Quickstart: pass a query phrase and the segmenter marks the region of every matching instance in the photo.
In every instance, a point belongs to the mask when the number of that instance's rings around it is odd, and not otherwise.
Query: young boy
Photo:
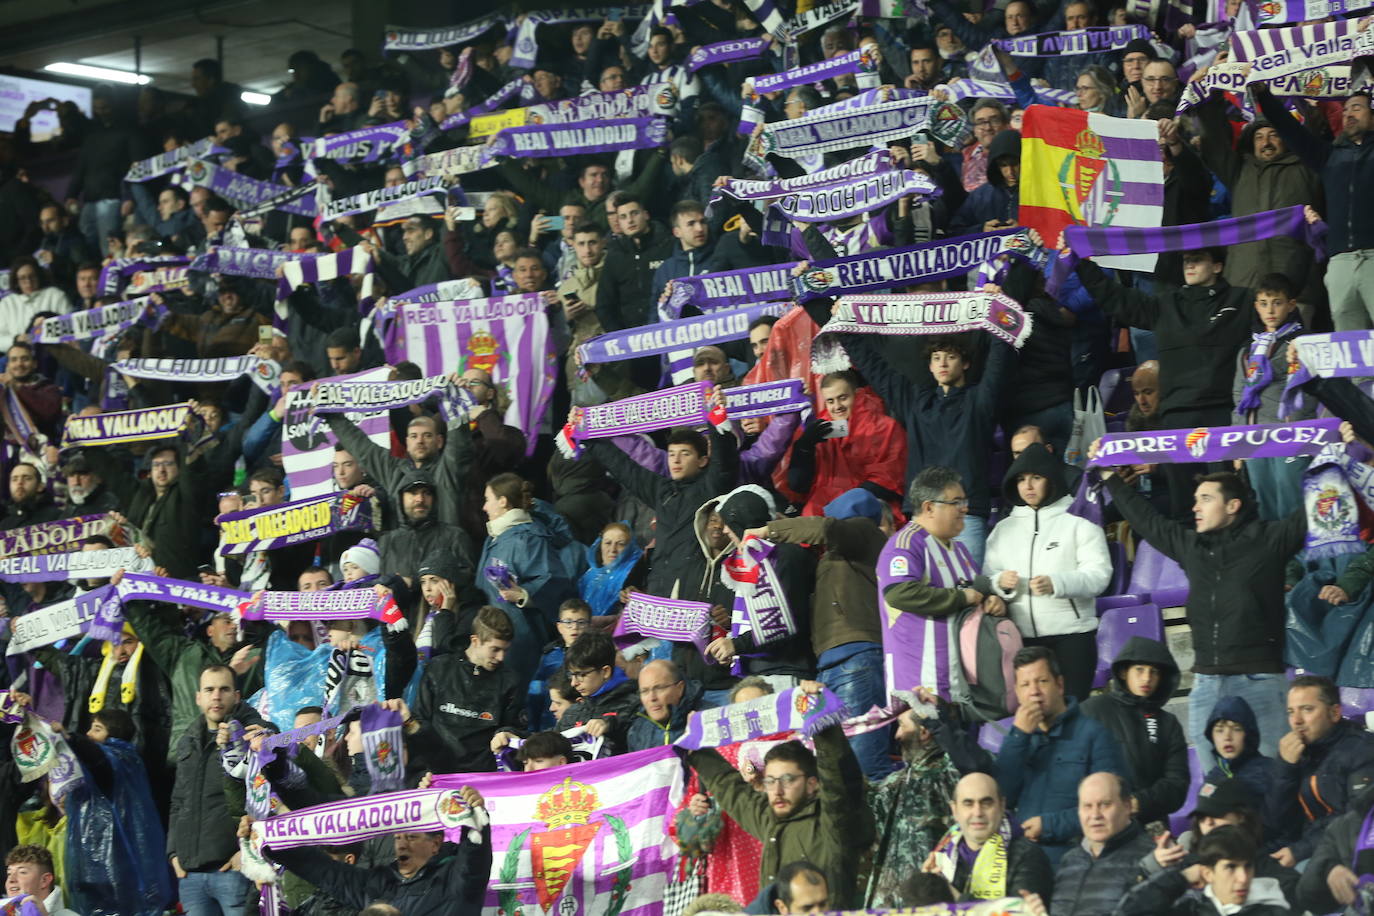
[[[1112,678],[1106,693],[1094,696],[1082,704],[1083,713],[1095,718],[1111,731],[1130,770],[1131,804],[1132,812],[1142,824],[1165,820],[1185,802],[1190,781],[1186,736],[1176,717],[1163,709],[1179,682],[1180,672],[1167,647],[1161,642],[1141,637],[1131,637],[1112,663]]]
[[[1232,422],[1249,424],[1281,422],[1278,411],[1281,396],[1294,363],[1290,358],[1289,345],[1293,338],[1304,333],[1293,283],[1284,274],[1272,273],[1262,277],[1255,289],[1254,308],[1256,315],[1249,342],[1238,355],[1232,388],[1236,415]],[[1279,520],[1301,505],[1303,472],[1311,461],[1309,457],[1296,456],[1288,458],[1263,458],[1246,460],[1245,467],[1257,499],[1259,516],[1265,520]],[[1311,398],[1303,409],[1289,415],[1286,420],[1308,420],[1316,414]]]
[[[626,748],[626,732],[639,706],[637,683],[629,680],[623,671],[615,665],[616,651],[612,638],[605,633],[584,632],[567,648],[565,668],[573,686],[581,695],[581,699],[568,708],[558,720],[557,729],[561,731],[580,726],[593,736],[604,736],[612,754]]]
[[[1116,911],[1120,916],[1277,916],[1290,913],[1290,908],[1275,878],[1255,878],[1255,863],[1259,852],[1252,838],[1241,827],[1228,825],[1216,828],[1201,839],[1197,847],[1198,863],[1182,869],[1168,869],[1129,892]]]
[[[561,668],[549,677],[547,682],[549,694],[549,700],[548,711],[556,723],[566,710],[580,699],[580,695],[573,687],[565,669]]]
[[[1208,719],[1206,733],[1211,743],[1216,765],[1207,773],[1204,782],[1216,785],[1227,779],[1234,778],[1243,783],[1254,798],[1263,800],[1270,792],[1276,777],[1276,761],[1259,753],[1261,735],[1253,710],[1244,698],[1237,696],[1227,696],[1218,700]]]
[[[592,611],[590,606],[580,598],[569,598],[560,605],[556,622],[558,637],[545,645],[539,665],[528,688],[529,719],[531,727],[541,731],[551,729],[556,720],[549,710],[550,697],[548,683],[551,676],[563,667],[566,649],[590,626]]]

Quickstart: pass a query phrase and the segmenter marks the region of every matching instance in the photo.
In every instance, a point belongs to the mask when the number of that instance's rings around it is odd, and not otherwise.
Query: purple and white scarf
[[[270,396],[279,393],[280,385],[279,380],[281,369],[279,363],[254,356],[201,359],[157,358],[142,358],[121,360],[114,363],[111,367],[119,373],[135,378],[174,382],[229,382],[246,375],[262,390]]]
[[[213,137],[207,137],[200,140],[131,164],[123,180],[135,183],[142,183],[181,170],[188,160],[201,158],[207,155],[224,153],[229,151],[215,144]]]
[[[856,179],[872,177],[892,170],[891,153],[886,150],[878,150],[821,171],[787,179],[754,180],[730,178],[713,190],[707,208],[708,213],[717,201],[727,196],[737,200],[772,200],[803,191],[849,182]]]
[[[525,157],[546,157],[659,147],[668,141],[667,121],[662,117],[620,119],[602,122],[595,121],[540,125],[507,128],[488,141],[485,156],[488,162],[498,156]]]
[[[406,160],[401,167],[407,177],[420,177],[435,176],[450,177],[478,171],[491,167],[495,164],[484,156],[486,148],[485,143],[467,146],[462,146]]]
[[[629,87],[619,91],[585,93],[577,97],[526,107],[526,123],[538,124],[583,122],[661,116],[672,116],[677,113],[679,101],[676,88],[669,82],[656,82]]]
[[[1318,21],[1329,17],[1353,14],[1370,9],[1372,0],[1245,0],[1254,21],[1259,26],[1270,26],[1288,23]]]
[[[343,492],[324,496],[312,497],[265,508],[248,509],[218,516],[221,544],[218,555],[228,556],[275,549],[320,539],[341,531],[354,530],[366,531],[380,526],[380,507],[375,499],[365,499]]]
[[[1010,103],[1015,103],[1016,99],[1015,91],[1010,84],[1000,79],[986,80],[961,79],[951,85],[935,87],[946,91],[950,102],[958,102],[968,99],[991,98]],[[1061,90],[1037,86],[1034,90],[1039,101],[1053,104],[1062,107],[1077,107],[1076,91],[1070,90]]]
[[[1004,229],[955,239],[926,243],[895,249],[887,249],[814,262],[798,277],[793,279],[793,289],[797,301],[899,287],[967,273],[1004,253],[1028,255],[1038,250],[1025,229]]]
[[[756,650],[794,636],[798,633],[797,623],[771,560],[777,545],[762,538],[749,537],[721,564],[720,581],[734,592],[730,632],[732,640],[748,633]],[[734,675],[741,675],[744,669],[737,655],[731,668]],[[747,652],[744,657],[762,657],[767,652]]]
[[[756,319],[765,315],[780,315],[791,307],[791,303],[764,303],[726,311],[720,311],[698,317],[676,320],[604,334],[587,341],[579,347],[578,354],[583,363],[605,363],[645,356],[658,355],[744,338],[748,335],[749,325]]]
[[[96,536],[112,537],[118,542],[126,542],[123,531],[109,514],[79,516],[31,525],[0,532],[0,557],[69,551],[79,548],[83,541]]]
[[[736,420],[801,411],[813,406],[811,400],[806,394],[801,379],[783,379],[775,381],[743,385],[725,390],[727,414],[731,420]]]
[[[265,199],[253,206],[242,207],[234,214],[231,224],[242,227],[245,222],[261,217],[275,210],[295,212],[308,208],[313,216],[316,211],[315,197],[318,184],[313,180],[294,187],[286,187],[276,196]]]
[[[689,57],[686,63],[687,69],[693,73],[707,66],[757,58],[763,55],[769,46],[769,40],[765,38],[747,38],[713,43],[697,47]]]
[[[842,722],[847,714],[842,701],[828,689],[822,688],[819,694],[807,694],[798,687],[785,690],[746,701],[692,713],[684,732],[674,745],[687,750],[714,748],[785,732],[798,732],[811,738],[825,728]]]
[[[1304,559],[1326,558],[1364,552],[1368,546],[1360,537],[1359,501],[1374,498],[1373,469],[1350,458],[1345,446],[1339,444],[1325,447],[1312,461],[1303,474],[1303,502],[1308,521],[1304,544]]]
[[[1260,81],[1267,82],[1271,93],[1278,96],[1295,96],[1308,98],[1337,99],[1349,98],[1353,86],[1350,66],[1332,66],[1307,70],[1300,73],[1267,77]],[[1182,113],[1205,102],[1213,92],[1244,92],[1249,82],[1249,65],[1241,62],[1230,62],[1211,66],[1202,78],[1188,82],[1180,99],[1176,111]]]
[[[1325,446],[1339,443],[1339,417],[1285,423],[1225,426],[1129,433],[1109,433],[1102,437],[1098,454],[1088,462],[1088,467],[1159,463],[1191,463],[1318,454]]]
[[[826,222],[841,221],[888,205],[903,197],[915,196],[922,200],[928,200],[941,195],[941,187],[923,171],[903,169],[885,172],[820,189],[801,191],[784,196],[774,203],[788,219],[800,222]]]
[[[128,571],[146,571],[152,568],[152,560],[140,556],[133,547],[91,551],[77,550],[68,552],[0,558],[0,580],[25,582],[46,581],[67,581],[75,579],[107,579],[121,569]]]
[[[759,135],[760,156],[774,154],[793,159],[809,154],[884,144],[891,140],[908,138],[922,130],[936,131],[935,115],[946,104],[928,95],[879,103],[860,109],[834,112],[827,110],[829,106],[811,112],[800,118],[767,124]],[[954,106],[949,106],[954,108],[959,120],[964,120],[964,114]]]
[[[179,255],[160,255],[110,259],[102,268],[97,281],[101,294],[106,296],[119,294],[129,282],[130,278],[137,273],[156,271],[159,268],[184,266],[190,264],[190,258]]]
[[[993,44],[1015,57],[1054,57],[1116,51],[1122,50],[1130,42],[1137,39],[1150,39],[1150,30],[1142,25],[1127,25],[1123,26],[1101,26],[1017,36],[994,40]]]
[[[450,377],[445,375],[436,375],[413,380],[375,381],[345,380],[320,382],[312,388],[313,398],[311,404],[316,414],[342,414],[356,411],[381,412],[421,403],[437,395],[444,399],[451,399],[457,394]]]
[[[99,589],[32,610],[14,619],[11,624],[10,640],[6,654],[15,655],[55,643],[61,640],[81,637],[95,618],[103,596]]]
[[[830,320],[824,325],[813,343],[812,370],[816,372],[833,372],[849,368],[850,362],[835,337],[839,334],[873,334],[904,337],[943,335],[979,330],[988,332],[1014,347],[1020,348],[1032,332],[1031,319],[1016,301],[1002,294],[935,292],[937,293],[845,296],[837,301]]]
[[[453,130],[468,124],[472,118],[495,111],[519,93],[525,84],[522,78],[517,77],[506,84],[494,94],[482,102],[472,106],[463,111],[447,117],[439,126],[440,131]]]
[[[623,6],[619,7],[580,7],[530,11],[516,28],[514,46],[509,66],[528,69],[535,65],[538,50],[536,33],[539,26],[545,24],[581,22],[601,22],[609,18],[613,10],[625,20],[641,19],[648,13],[648,6]]]
[[[1374,376],[1374,331],[1358,330],[1352,331],[1302,335],[1289,342],[1289,364],[1288,379],[1281,400],[1279,415],[1284,418],[1303,406],[1304,399],[1301,387],[1314,378],[1362,378]]]
[[[685,384],[598,405],[574,408],[573,417],[556,438],[557,445],[566,457],[573,458],[580,452],[582,441],[634,434],[681,426],[723,426],[727,419],[726,406],[711,397],[712,383],[703,381]]]
[[[189,402],[161,407],[130,410],[86,416],[71,415],[65,424],[63,436],[63,448],[137,443],[179,437],[190,428],[194,416]]]
[[[362,162],[368,163],[390,158],[409,139],[410,129],[406,122],[398,121],[318,138],[312,144],[309,155],[311,159],[329,159],[337,161]]]
[[[430,175],[425,177],[414,178],[395,186],[388,186],[336,199],[330,197],[327,189],[321,186],[318,197],[319,215],[324,221],[331,221],[340,217],[374,211],[386,205],[434,194],[446,195],[448,191],[446,177]]]
[[[861,88],[868,89],[877,88],[878,68],[880,57],[876,44],[869,43],[856,50],[811,64],[782,72],[746,78],[745,83],[756,97],[763,94],[781,91],[799,86],[805,86],[843,75],[856,74]]]
[[[448,303],[475,299],[483,297],[483,290],[480,282],[474,278],[462,278],[462,279],[442,281],[435,284],[429,284],[395,294],[387,299],[387,304],[393,308],[400,305],[410,303]]]
[[[387,26],[384,36],[383,51],[416,51],[435,50],[472,41],[494,27],[505,24],[507,19],[500,13],[492,13],[456,26],[427,29],[414,29],[396,26]]]
[[[279,266],[301,257],[300,253],[268,249],[216,247],[196,258],[189,266],[190,271],[273,280],[277,278],[276,271]]]
[[[306,199],[293,199],[291,193],[294,188],[252,178],[227,168],[194,158],[186,164],[185,173],[187,180],[194,186],[207,188],[223,198],[241,207],[257,208],[270,203],[273,208],[304,216],[312,217],[316,215],[316,208],[313,201]]]
[[[694,306],[704,313],[711,313],[761,301],[784,299],[791,295],[791,271],[799,262],[786,263],[678,278],[673,281],[668,307],[677,316],[687,304]]]
[[[1287,48],[1254,57],[1249,63],[1251,68],[1246,81],[1253,83],[1301,73],[1308,70],[1345,64],[1356,58],[1374,54],[1374,32],[1367,30],[1361,32],[1352,31],[1320,40],[1310,44]]]
[[[371,589],[353,589],[351,590],[303,592],[259,591],[247,600],[239,603],[237,611],[242,620],[294,621],[299,620],[379,620],[394,630],[404,630],[406,626],[405,618],[392,595],[380,596]]]
[[[1275,52],[1309,46],[1345,36],[1352,31],[1352,23],[1349,19],[1305,25],[1237,31],[1230,35],[1230,62],[1248,62]]]
[[[34,344],[48,344],[89,340],[117,336],[122,332],[138,324],[154,326],[160,323],[161,311],[148,300],[140,299],[119,302],[48,318],[33,336]]]
[[[1235,411],[1238,416],[1245,417],[1261,406],[1262,392],[1273,380],[1272,352],[1278,343],[1291,336],[1303,328],[1300,321],[1291,321],[1276,329],[1252,333],[1252,340],[1243,366],[1245,385]]]
[[[617,648],[622,651],[651,639],[693,644],[704,657],[711,624],[710,603],[661,598],[638,592],[631,592],[622,610],[612,638]]]
[[[371,299],[375,266],[371,256],[362,245],[336,252],[317,254],[308,253],[300,254],[296,259],[285,262],[282,276],[278,282],[274,310],[274,326],[285,330],[288,318],[287,300],[296,288],[303,285],[321,283],[347,276],[361,275],[362,280],[359,292],[360,299]]]

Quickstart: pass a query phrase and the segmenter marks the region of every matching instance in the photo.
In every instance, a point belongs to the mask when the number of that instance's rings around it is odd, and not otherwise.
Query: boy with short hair
[[[580,598],[569,598],[560,604],[555,624],[559,636],[544,646],[541,659],[528,688],[528,713],[531,726],[541,730],[552,729],[556,720],[548,710],[550,699],[548,683],[553,674],[564,667],[565,651],[590,626],[592,610],[589,604]]]
[[[1231,422],[1250,424],[1280,422],[1279,405],[1290,371],[1297,367],[1290,348],[1291,340],[1305,332],[1297,308],[1295,285],[1283,274],[1271,273],[1262,277],[1256,286],[1254,304],[1255,317],[1248,344],[1238,355],[1232,387],[1236,417]],[[1301,478],[1311,459],[1306,455],[1286,458],[1259,458],[1246,460],[1245,467],[1256,497],[1260,517],[1265,520],[1278,520],[1299,507],[1302,497]],[[1303,420],[1315,417],[1315,406],[1310,401],[1304,408],[1291,411],[1285,420]]]
[[[1283,916],[1291,911],[1276,878],[1255,878],[1255,863],[1259,852],[1252,837],[1240,826],[1227,825],[1216,828],[1201,839],[1197,847],[1198,863],[1182,869],[1168,869],[1131,890],[1117,909],[1118,916],[1265,916]]]
[[[77,916],[73,911],[65,907],[62,889],[57,886],[52,855],[46,848],[34,845],[19,845],[11,849],[6,857],[5,893],[7,898],[14,898],[22,895],[41,905],[48,916]],[[14,900],[17,913],[22,900]]]
[[[514,628],[507,614],[498,607],[484,606],[477,613],[467,648],[462,654],[452,653],[435,657],[426,669],[420,683],[413,715],[403,701],[398,701],[412,757],[410,769],[427,769],[433,772],[487,772],[495,770],[495,759],[491,752],[491,741],[498,731],[523,732],[526,724],[525,696],[519,673],[503,664],[505,653],[514,639]]]
[[[567,649],[565,667],[573,687],[581,694],[581,699],[566,710],[557,722],[557,730],[562,731],[575,727],[583,727],[589,735],[604,737],[614,753],[626,746],[626,733],[639,707],[638,686],[616,664],[616,648],[610,636],[599,632],[584,632]]]
[[[1256,799],[1264,799],[1273,786],[1276,776],[1276,761],[1260,753],[1261,734],[1255,714],[1247,701],[1240,696],[1226,696],[1218,700],[1208,718],[1206,730],[1216,764],[1205,776],[1204,782],[1215,785],[1232,778],[1239,780]]]
[[[572,685],[565,668],[561,668],[548,679],[549,699],[548,711],[556,722],[566,710],[580,699],[580,695]]]
[[[572,745],[568,738],[556,731],[541,731],[530,735],[516,752],[516,759],[522,766],[523,772],[534,772],[568,764],[575,759]]]

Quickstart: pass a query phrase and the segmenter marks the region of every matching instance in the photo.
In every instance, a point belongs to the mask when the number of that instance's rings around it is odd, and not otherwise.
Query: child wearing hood
[[[1190,781],[1186,736],[1177,718],[1163,708],[1178,685],[1180,672],[1167,647],[1159,641],[1137,636],[1129,639],[1112,663],[1112,677],[1106,692],[1092,697],[1083,704],[1083,712],[1105,725],[1116,740],[1130,769],[1131,811],[1143,825],[1165,820],[1185,803]]]
[[[1219,699],[1208,718],[1206,732],[1217,764],[1207,773],[1204,782],[1216,785],[1226,779],[1234,778],[1242,782],[1256,799],[1267,798],[1276,778],[1275,760],[1260,753],[1261,735],[1255,714],[1246,700],[1238,696],[1226,696]]]

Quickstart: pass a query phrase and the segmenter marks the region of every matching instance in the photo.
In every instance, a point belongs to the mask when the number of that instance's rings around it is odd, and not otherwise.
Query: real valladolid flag
[[[482,916],[556,914],[583,916],[661,916],[668,881],[677,852],[667,832],[682,791],[682,765],[675,748],[663,747],[531,773],[435,775],[433,785],[439,788],[475,787],[484,797],[491,820],[493,863]]]
[[[1065,226],[1079,225],[1143,228],[1161,226],[1163,215],[1163,174],[1156,121],[1119,118],[1078,110],[1036,105],[1027,109],[1023,120],[1019,207],[1019,223],[1039,231],[1046,246],[1054,246]],[[1128,270],[1153,271],[1157,254],[1143,252],[1131,255],[1093,258],[1101,266]]]

